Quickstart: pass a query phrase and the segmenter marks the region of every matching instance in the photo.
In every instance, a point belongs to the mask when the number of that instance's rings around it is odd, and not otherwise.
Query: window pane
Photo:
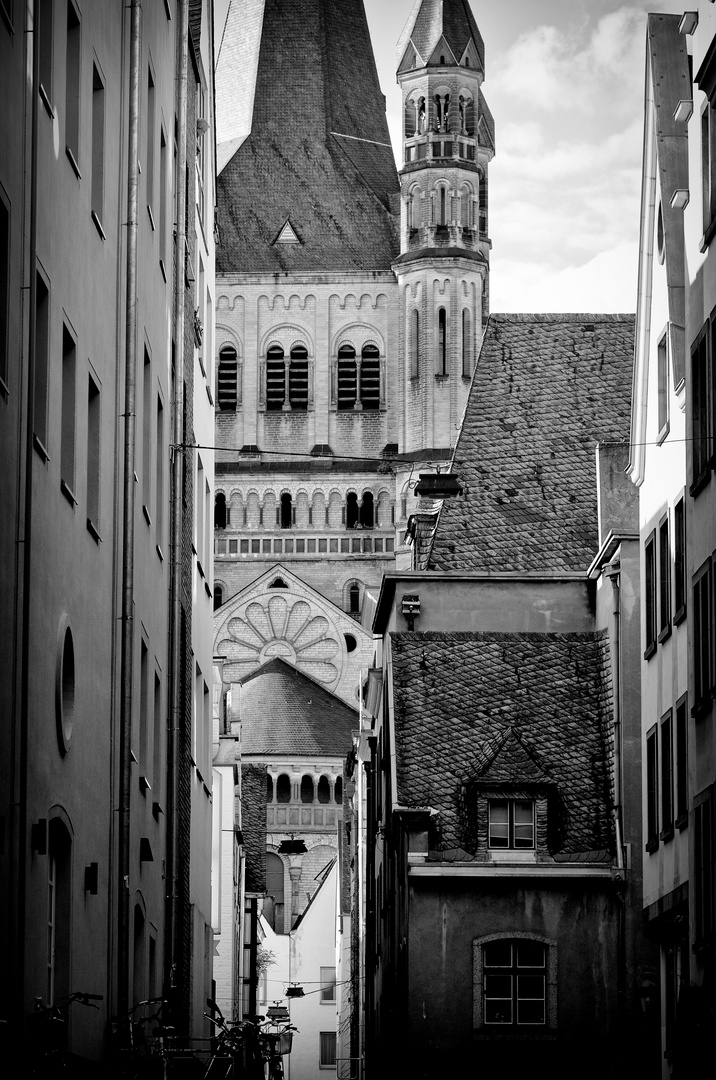
[[[521,968],[529,967],[534,968],[543,968],[545,965],[545,946],[540,943],[532,941],[521,941],[517,943],[517,966]]]
[[[517,1023],[521,1025],[544,1025],[545,1021],[545,1009],[543,1001],[534,1000],[526,1001],[518,999],[517,1008]]]
[[[532,848],[534,844],[534,805],[532,801],[517,800],[513,803],[514,823],[514,848]]]
[[[511,967],[512,963],[512,944],[508,941],[501,940],[484,945],[484,967]]]
[[[320,1056],[319,1065],[323,1067],[331,1067],[336,1065],[336,1032],[320,1032]]]
[[[509,848],[509,805],[507,800],[490,800],[489,805],[489,846],[495,848]]]
[[[512,991],[512,975],[506,975],[487,974],[485,977],[485,993],[486,997],[497,999],[511,999]]]

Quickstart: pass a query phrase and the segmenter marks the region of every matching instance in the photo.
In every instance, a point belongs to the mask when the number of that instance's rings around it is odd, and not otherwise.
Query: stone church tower
[[[272,564],[285,566],[343,611],[359,617],[367,588],[377,592],[384,572],[395,568],[409,515],[418,503],[413,489],[419,472],[449,460],[462,416],[488,303],[487,168],[494,151],[494,125],[481,92],[485,49],[467,0],[425,0],[415,8],[399,44],[398,80],[403,90],[403,167],[397,173],[362,0],[232,0],[216,69],[219,165],[217,223],[215,601],[217,608],[244,590]]]

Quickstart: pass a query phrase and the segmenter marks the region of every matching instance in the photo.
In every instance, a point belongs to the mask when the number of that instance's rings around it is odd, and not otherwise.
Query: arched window
[[[406,101],[404,119],[404,136],[407,140],[415,135],[416,127],[416,103],[412,100]]]
[[[364,491],[360,511],[360,522],[363,528],[374,528],[374,500],[371,491]]]
[[[334,800],[337,804],[341,804],[342,800],[343,791],[342,790],[342,777],[337,777],[335,781],[334,790]]]
[[[238,363],[236,349],[231,346],[225,346],[220,349],[217,373],[217,394],[219,409],[223,411],[236,411],[238,399]]]
[[[291,349],[289,369],[289,403],[292,410],[306,411],[308,407],[308,384],[309,380],[308,369],[308,352],[304,346],[296,346]]]
[[[266,373],[266,411],[282,411],[285,400],[285,371],[284,350],[278,346],[273,346],[267,350]]]
[[[133,994],[134,1002],[141,1002],[146,996],[146,985],[145,970],[146,966],[145,947],[145,917],[140,905],[136,904],[134,908],[133,972]]]
[[[373,345],[367,344],[362,348],[360,375],[360,399],[363,410],[376,411],[380,408],[380,361],[378,348]]]
[[[543,937],[519,932],[509,936],[491,935],[473,940],[473,962],[475,1003],[477,1007],[474,1017],[474,1026],[479,1031],[494,1031],[499,1027],[508,1035],[510,1029],[522,1029],[523,1033],[554,1029],[557,1019],[557,942]]]
[[[480,177],[479,192],[479,231],[481,236],[486,236],[488,231],[488,192],[487,175]]]
[[[357,583],[353,583],[350,587],[349,592],[349,614],[360,614],[360,588]]]
[[[355,349],[351,346],[345,345],[339,348],[337,366],[337,404],[338,410],[354,410],[357,398],[357,370]]]
[[[289,803],[291,798],[291,784],[289,776],[286,774],[282,774],[277,778],[276,789],[276,796],[277,802],[282,804]]]
[[[72,898],[71,865],[71,838],[68,830],[61,820],[54,818],[49,822],[48,835],[48,894],[47,971],[46,1000],[48,1005],[70,993],[70,939]]]
[[[418,101],[417,118],[417,129],[419,134],[425,133],[427,125],[426,122],[426,102],[424,97],[420,97]]]
[[[286,492],[281,495],[281,501],[280,510],[276,511],[280,518],[279,523],[281,529],[287,529],[292,527],[294,514],[292,504],[292,498],[291,494]]]
[[[223,588],[219,585],[215,585],[214,589],[213,600],[213,608],[216,612],[223,604]]]
[[[272,589],[280,588],[285,589],[289,587],[282,578],[278,577],[272,581],[268,587]]]
[[[274,784],[273,779],[271,775],[267,773],[266,779],[267,781],[267,788],[266,795],[267,803],[272,803],[274,795]]]
[[[225,494],[220,492],[215,496],[214,519],[214,527],[217,529],[225,529],[228,522],[230,514],[226,504],[226,498]]]
[[[410,353],[411,377],[415,378],[419,376],[419,359],[420,337],[420,318],[418,309],[416,308],[410,312]]]
[[[471,321],[469,309],[465,308],[462,313],[462,373],[463,377],[468,378],[472,375],[472,352]]]
[[[313,777],[307,774],[301,778],[300,794],[302,803],[313,803],[315,795],[314,782]]]
[[[269,851],[266,856],[266,889],[268,897],[268,902],[264,902],[263,914],[275,932],[281,934],[285,933],[284,916],[284,864],[279,855]]]
[[[472,191],[468,185],[464,185],[461,190],[460,203],[460,210],[461,224],[464,229],[469,229],[472,225]]]
[[[350,529],[355,528],[359,521],[360,514],[359,513],[358,498],[356,493],[352,492],[347,494],[346,507],[346,527]]]
[[[441,185],[438,190],[438,215],[437,224],[441,227],[446,227],[448,223],[448,219],[447,190],[445,186]]]
[[[416,232],[420,226],[421,222],[420,205],[420,191],[416,186],[408,196],[408,228],[411,233]]]
[[[330,783],[328,779],[325,775],[321,775],[318,782],[318,802],[322,804],[330,803],[331,799],[331,794]]]
[[[438,354],[437,373],[440,375],[447,375],[447,340],[446,317],[446,312],[444,308],[440,308],[438,312]]]

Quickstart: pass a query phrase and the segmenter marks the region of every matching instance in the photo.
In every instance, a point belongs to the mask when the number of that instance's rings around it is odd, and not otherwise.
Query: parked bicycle
[[[40,997],[36,998],[33,1010],[28,1016],[26,1021],[29,1071],[26,1075],[37,1080],[54,1080],[59,1077],[76,1078],[95,1076],[97,1065],[69,1052],[67,1047],[68,1023],[71,1004],[77,1003],[89,1008],[99,1009],[96,1003],[103,1000],[103,995],[75,992],[59,999],[47,1006]]]

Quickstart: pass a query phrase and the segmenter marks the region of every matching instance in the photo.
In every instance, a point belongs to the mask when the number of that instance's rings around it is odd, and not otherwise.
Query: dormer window
[[[492,850],[514,850],[519,851],[535,849],[535,804],[533,800],[517,799],[490,799],[488,803],[488,847]]]

